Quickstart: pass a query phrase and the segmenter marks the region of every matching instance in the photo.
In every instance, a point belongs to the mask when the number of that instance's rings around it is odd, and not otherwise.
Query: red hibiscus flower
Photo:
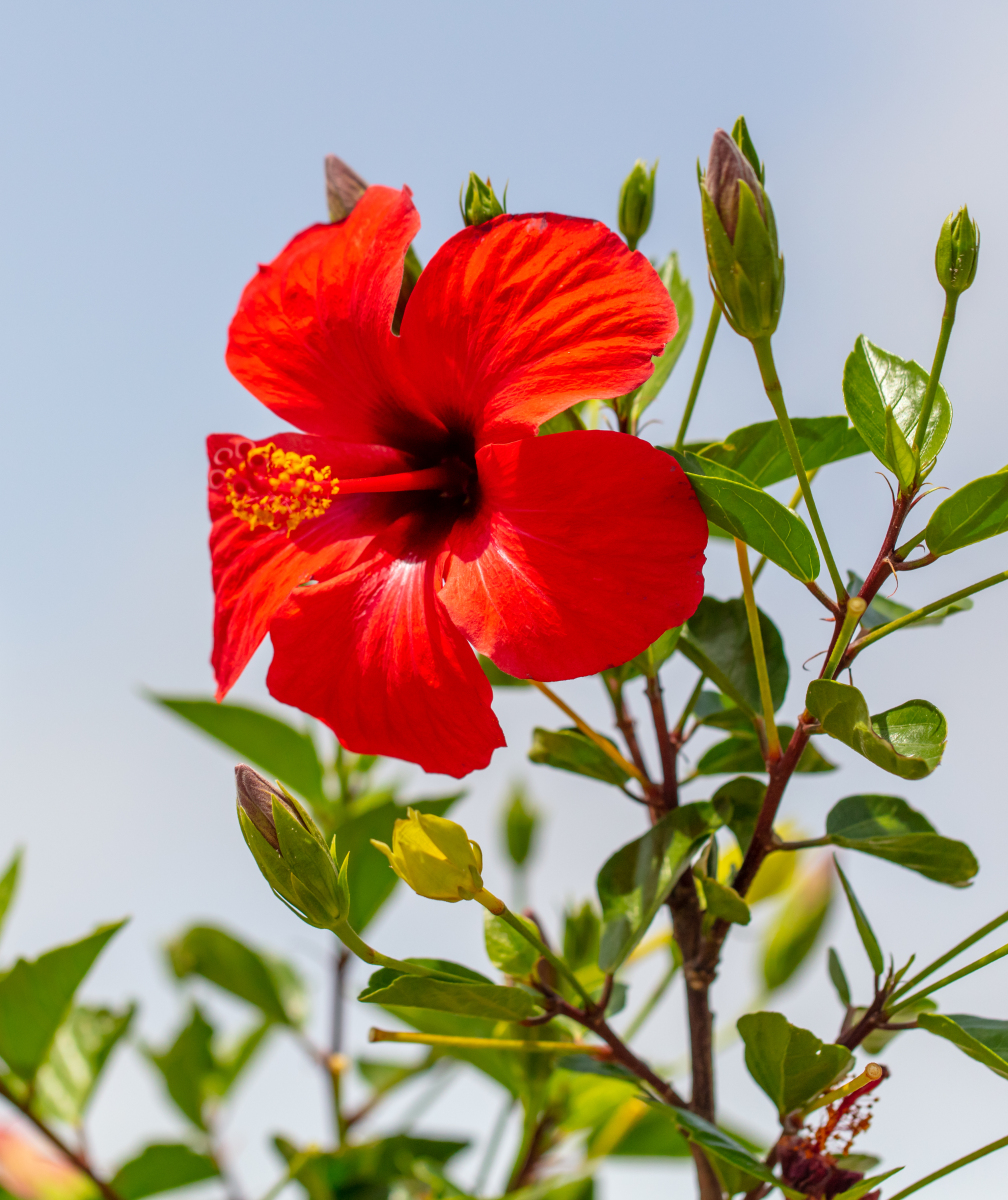
[[[471,646],[509,673],[548,681],[585,675],[625,661],[693,613],[702,593],[707,525],[688,482],[671,457],[632,437],[602,430],[535,437],[539,424],[580,400],[623,395],[651,375],[651,362],[678,328],[674,307],[652,267],[598,222],[547,214],[502,217],[458,233],[435,254],[410,295],[398,337],[390,331],[407,249],[421,224],[409,192],[371,186],[345,221],[306,229],[247,285],[231,326],[227,360],[232,373],[269,409],[298,428],[259,442],[221,433],[208,438],[212,564],[216,603],[213,660],[220,699],[231,688],[268,631],[275,649],[267,683],[273,696],[321,719],[353,751],[394,756],[455,777],[485,766],[504,738],[491,708],[492,691]]]

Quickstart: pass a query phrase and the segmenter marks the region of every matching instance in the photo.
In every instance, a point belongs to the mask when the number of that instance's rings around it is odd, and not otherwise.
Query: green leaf
[[[583,775],[619,786],[626,784],[631,778],[616,762],[602,751],[596,744],[577,728],[566,727],[557,731],[549,731],[536,726],[533,731],[533,742],[528,757],[533,762]]]
[[[681,1132],[670,1109],[649,1104],[642,1116],[634,1122],[615,1146],[608,1150],[607,1157],[644,1157],[685,1158],[690,1156],[689,1141]]]
[[[214,1052],[215,1066],[214,1074],[207,1081],[207,1093],[217,1097],[224,1097],[237,1080],[240,1074],[268,1035],[272,1027],[271,1022],[263,1020],[221,1053]]]
[[[751,918],[750,910],[744,899],[732,889],[705,875],[695,873],[698,885],[703,896],[705,910],[710,916],[723,919],[731,923],[748,925]]]
[[[697,764],[696,771],[701,775],[742,772],[765,773],[767,769],[754,731],[750,725],[747,730],[709,747]],[[796,773],[819,773],[838,769],[816,749],[810,741],[806,746],[795,768]],[[788,744],[794,732],[793,726],[777,725],[778,732],[782,746]]]
[[[307,992],[304,984],[291,965],[257,952],[221,929],[207,926],[193,926],[169,944],[167,949],[173,970],[178,979],[200,976],[258,1008],[268,1020],[287,1025],[300,1026],[307,1015]]]
[[[913,609],[876,594],[860,622],[862,630],[873,630],[911,613]],[[946,606],[913,623],[912,627],[940,625],[947,616],[973,609],[973,601],[967,597]],[[853,571],[848,571],[848,590],[851,595],[858,595],[864,583]]]
[[[973,1016],[966,1014],[934,1014],[922,1013],[917,1018],[918,1026],[953,1043],[965,1053],[1004,1078],[1008,1080],[1008,1021]]]
[[[757,711],[762,711],[757,673],[743,598],[721,601],[705,595],[687,625],[687,635],[715,665],[723,671],[727,679],[751,708]],[[769,617],[759,611],[760,626],[775,712],[782,705],[787,688],[789,673],[781,635]]]
[[[831,844],[876,856],[918,872],[931,880],[958,886],[964,885],[977,874],[978,864],[968,846],[961,842],[941,837],[922,814],[913,809],[902,799],[895,796],[867,794],[846,797],[837,803],[827,817],[826,832]]]
[[[79,1124],[95,1089],[99,1076],[116,1044],[129,1028],[135,1012],[135,1005],[130,1005],[127,1009],[117,1011],[79,1006],[72,1007],[66,1020],[57,1031],[46,1059],[39,1068],[35,1078],[33,1111],[44,1118],[55,1118],[72,1125]]]
[[[539,955],[532,945],[499,916],[494,916],[487,912],[485,916],[485,943],[488,957],[499,970],[512,977],[523,978],[531,974]],[[524,923],[537,938],[538,931],[532,922],[520,916],[516,919]]]
[[[654,366],[653,373],[638,390],[633,405],[634,415],[638,416],[655,400],[668,379],[684,348],[692,325],[694,306],[689,283],[680,273],[678,254],[672,251],[658,269],[658,274],[676,308],[678,319],[678,330],[673,339],[667,343],[662,354],[652,359]]]
[[[411,1178],[413,1162],[421,1159],[441,1166],[467,1147],[468,1142],[442,1140],[397,1135],[380,1140],[347,1145],[330,1152],[314,1152],[310,1149],[299,1150],[285,1139],[277,1138],[275,1144],[289,1164],[296,1157],[302,1158],[303,1164],[293,1175],[306,1189],[312,1199],[326,1197],[358,1197],[362,1200],[375,1200],[386,1195],[388,1185],[398,1178]]]
[[[501,670],[485,655],[479,653],[478,658],[481,667],[493,687],[531,687],[530,681],[509,675]],[[540,427],[539,433],[543,433],[545,427]],[[559,430],[551,430],[548,432],[559,432]],[[584,428],[583,424],[579,424],[579,428]],[[561,418],[553,418],[558,421]]]
[[[885,411],[891,404],[896,423],[907,442],[913,442],[929,375],[917,362],[903,360],[870,343],[862,336],[857,339],[854,349],[846,362],[843,375],[843,390],[846,408],[851,421],[869,448],[884,465],[889,466],[886,454]],[[939,385],[925,435],[920,461],[924,467],[935,458],[941,449],[950,429],[952,409],[945,389]]]
[[[565,912],[563,946],[563,959],[574,970],[597,963],[601,930],[601,922],[595,909],[590,901],[586,901],[579,909],[569,909]]]
[[[539,814],[534,805],[530,803],[525,785],[519,781],[511,787],[510,800],[504,815],[504,826],[505,842],[509,856],[514,866],[521,868],[526,862],[532,850],[539,821]]]
[[[194,1004],[187,1026],[183,1027],[172,1045],[162,1053],[148,1051],[148,1057],[161,1074],[169,1095],[183,1114],[199,1129],[206,1130],[203,1105],[211,1090],[210,1081],[216,1069],[216,1063],[212,1052],[213,1028]]]
[[[742,475],[752,484],[764,488],[794,476],[794,465],[778,422],[774,420],[755,424],[736,430],[719,443],[689,445],[686,449]],[[792,426],[806,472],[839,460],[867,452],[867,446],[855,429],[850,428],[846,416],[812,418],[792,418]]]
[[[185,1144],[175,1143],[155,1143],[148,1146],[138,1155],[122,1165],[110,1182],[111,1188],[121,1200],[143,1200],[148,1196],[173,1190],[219,1176],[220,1172],[212,1157],[195,1151]]]
[[[738,842],[743,856],[748,850],[766,791],[766,786],[759,781],[746,776],[741,776],[722,785],[713,795],[712,802],[721,814]]]
[[[891,407],[885,409],[885,451],[887,462],[896,477],[901,494],[907,495],[911,492],[916,476],[916,464],[913,453],[897,422]]]
[[[349,920],[352,928],[361,934],[395,889],[398,879],[381,853],[371,845],[371,838],[391,846],[395,820],[407,818],[407,807],[411,807],[420,812],[442,816],[466,794],[460,792],[438,799],[414,801],[408,806],[399,806],[379,792],[373,798],[364,798],[345,809],[342,822],[335,827],[336,855],[341,863],[348,854],[347,879],[351,899]]]
[[[604,916],[598,966],[605,972],[614,972],[637,945],[704,839],[724,823],[711,802],[690,803],[673,810],[660,820],[645,834],[616,851],[601,868],[596,882]]]
[[[18,849],[14,853],[3,875],[0,879],[0,933],[2,930],[6,915],[16,892],[22,855],[22,851]]]
[[[851,887],[835,855],[834,862],[850,907],[859,934],[875,975],[880,976],[884,971],[884,960],[880,947],[865,913]]]
[[[839,957],[835,949],[831,948],[829,952],[828,962],[829,976],[837,992],[838,997],[843,1005],[850,1006],[851,1002],[851,995],[848,982]]]
[[[383,968],[371,975],[366,987],[357,998],[362,1002],[390,1006],[428,1009],[500,1021],[518,1021],[541,1014],[541,1007],[531,994],[518,987],[502,987],[480,977],[455,982],[401,973],[390,968]]]
[[[939,765],[944,751],[947,732],[945,718],[936,707],[924,700],[912,700],[880,714],[869,716],[867,705],[861,693],[852,686],[829,680],[815,680],[809,686],[806,697],[806,707],[820,722],[824,732],[847,745],[882,769],[906,779],[919,779],[929,774]]]
[[[854,1061],[853,1054],[843,1046],[823,1043],[812,1032],[789,1024],[782,1014],[770,1012],[759,1012],[746,1015],[739,1019],[737,1027],[745,1045],[745,1062],[751,1076],[776,1106],[781,1117],[801,1107],[832,1085],[834,1081],[848,1072]]]
[[[34,961],[19,959],[11,969],[0,977],[0,1056],[11,1070],[29,1083],[49,1051],[57,1031],[68,1016],[74,995],[103,948],[125,922],[121,921],[100,927],[87,937],[47,952]]]
[[[768,928],[763,946],[763,976],[768,992],[781,986],[791,978],[813,949],[832,902],[832,881],[829,871],[819,869],[804,877],[792,888],[787,900]]]
[[[802,582],[811,582],[818,576],[820,569],[819,556],[813,537],[799,516],[741,475],[706,458],[668,450],[684,470],[708,519],[744,542]]]
[[[325,803],[322,786],[322,768],[311,736],[266,713],[244,706],[216,702],[210,699],[173,697],[148,693],[149,699],[174,713],[277,779],[312,803]]]
[[[944,555],[963,547],[1000,534],[1008,530],[1008,473],[1003,469],[998,473],[978,478],[955,492],[940,503],[930,517],[925,531],[928,549],[935,555]]]
[[[905,1168],[898,1167],[862,1180],[850,1188],[835,1194],[833,1200],[859,1200],[869,1192],[875,1190],[879,1184]]]
[[[737,1141],[689,1110],[676,1108],[671,1110],[677,1123],[686,1136],[715,1158],[724,1161],[759,1180],[778,1186],[784,1195],[795,1200],[803,1200],[802,1194],[780,1183],[765,1164],[756,1159]]]
[[[653,677],[666,660],[674,653],[683,627],[679,626],[665,632],[650,646],[643,652],[619,667],[608,670],[603,674],[620,683],[625,683],[631,679],[641,676]]]

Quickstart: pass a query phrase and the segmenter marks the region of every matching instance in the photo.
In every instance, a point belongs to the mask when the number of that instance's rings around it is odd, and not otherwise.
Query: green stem
[[[955,318],[958,294],[954,292],[947,292],[941,327],[932,367],[922,404],[912,449],[919,460],[924,445],[927,427],[939,383],[941,371]],[[918,465],[918,482],[920,477],[920,466]]]
[[[923,542],[926,536],[926,528],[904,543],[895,550],[894,555],[898,560],[903,561],[910,552],[917,546]]]
[[[890,1003],[909,991],[915,986],[955,957],[1008,921],[1008,910],[981,928],[940,957],[924,968],[915,976],[893,992],[890,998]]]
[[[833,557],[811,490],[777,375],[769,336],[752,339],[752,343],[765,389],[781,428],[812,523],[836,593],[838,603],[842,605],[847,600],[847,593]]]
[[[764,648],[748,559],[748,550],[745,544],[736,537],[735,542],[752,647],[754,655],[765,726],[769,759],[778,760],[781,753],[780,742],[774,718],[774,709]]]
[[[899,1007],[903,1009],[931,994],[1008,955],[1008,945],[1005,945],[954,973],[923,989],[908,998],[902,1000]]]
[[[901,1200],[937,1180],[999,1149],[1008,1147],[1008,1137],[1004,1137],[981,1148],[949,1164],[935,1172],[909,1186],[893,1196],[890,1200]]]
[[[675,443],[675,449],[681,453],[684,445],[686,434],[696,402],[721,316],[721,308],[715,299],[687,402]]]
[[[787,506],[793,512],[797,510],[803,498],[802,488],[799,485]],[[752,574],[754,585],[765,567],[768,560],[764,554],[759,560]],[[807,477],[809,484],[813,481],[820,468],[814,468],[807,473]]]
[[[601,1053],[608,1056],[608,1048],[604,1046],[586,1045],[576,1041],[554,1042],[486,1037],[473,1037],[402,1032],[372,1028],[369,1032],[369,1043],[392,1042],[421,1045],[449,1049],[480,1050],[508,1050],[525,1053],[570,1054]]]
[[[822,673],[821,679],[832,680],[842,657],[848,646],[856,628],[863,616],[867,607],[866,601],[859,597],[850,597],[848,601],[841,629]]]
[[[706,675],[701,673],[693,690],[685,704],[675,727],[674,728],[675,734],[681,736],[686,723],[702,691],[703,685],[706,679]]]
[[[858,653],[867,646],[892,633],[925,617],[942,608],[999,583],[1008,580],[1008,571],[1003,571],[940,599],[876,629],[861,637],[854,645],[853,650]]]
[[[505,907],[499,916],[537,950],[571,985],[586,1004],[589,1011],[594,1007],[594,1002],[568,965],[553,952],[528,926],[525,922]]]
[[[387,967],[403,973],[458,982],[453,977],[412,962],[395,959],[384,955],[367,945],[347,923],[344,922],[332,930],[349,950],[367,964]]]

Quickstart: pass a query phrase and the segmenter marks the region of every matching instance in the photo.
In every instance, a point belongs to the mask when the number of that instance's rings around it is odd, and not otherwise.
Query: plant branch
[[[571,708],[545,684],[531,679],[532,684],[566,714],[575,724],[580,731],[628,774],[635,778],[646,788],[651,781],[636,765],[626,760],[609,740],[596,732]]]
[[[686,434],[693,412],[702,382],[721,316],[721,308],[715,299],[709,320],[705,337],[695,371],[690,391],[675,443],[675,449],[681,452],[684,446]]]
[[[650,706],[661,759],[663,776],[660,816],[675,808],[678,802],[677,792],[676,753],[671,740],[659,679],[657,673],[646,677],[646,692]]]
[[[625,709],[622,684],[603,673],[602,678],[613,706],[616,724],[622,735],[627,746],[633,762],[643,776],[645,791],[649,792],[653,787],[637,740],[634,722]]]

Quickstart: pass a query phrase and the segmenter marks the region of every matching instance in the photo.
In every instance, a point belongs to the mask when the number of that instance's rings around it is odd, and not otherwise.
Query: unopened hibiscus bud
[[[626,239],[630,250],[635,250],[638,242],[650,225],[653,209],[657,160],[649,171],[644,161],[638,159],[622,186],[619,197],[618,216],[619,229]]]
[[[339,871],[332,855],[307,811],[282,787],[274,786],[251,768],[243,764],[235,769],[238,815],[243,835],[261,871],[273,890],[308,923],[319,928],[335,929],[346,921],[349,910],[349,895],[347,881],[347,859]]]
[[[774,213],[763,187],[762,173],[744,122],[740,117],[731,135],[719,129],[712,140],[707,172],[699,175],[704,231],[711,279],[715,295],[730,324],[737,332],[751,339],[772,335],[778,322],[784,294],[784,262],[778,251],[777,234]]]
[[[327,201],[331,222],[337,222],[343,220],[350,214],[358,201],[367,189],[368,185],[349,165],[335,155],[327,155],[325,159],[325,170]]]
[[[482,878],[482,854],[479,845],[469,839],[465,830],[461,825],[436,815],[423,813],[410,808],[406,819],[397,819],[393,829],[392,848],[372,838],[371,844],[386,856],[396,874],[418,894],[431,899],[453,902],[476,899],[491,911],[500,914],[505,906],[484,888]]]
[[[976,273],[980,240],[979,227],[969,218],[968,209],[965,205],[959,212],[948,216],[943,224],[936,248],[935,262],[938,279],[947,294],[960,294],[971,286]]]
[[[460,188],[460,208],[465,225],[470,226],[479,225],[506,211],[506,186],[504,192],[503,203],[497,199],[488,176],[485,184],[474,172],[470,172],[464,198]]]

